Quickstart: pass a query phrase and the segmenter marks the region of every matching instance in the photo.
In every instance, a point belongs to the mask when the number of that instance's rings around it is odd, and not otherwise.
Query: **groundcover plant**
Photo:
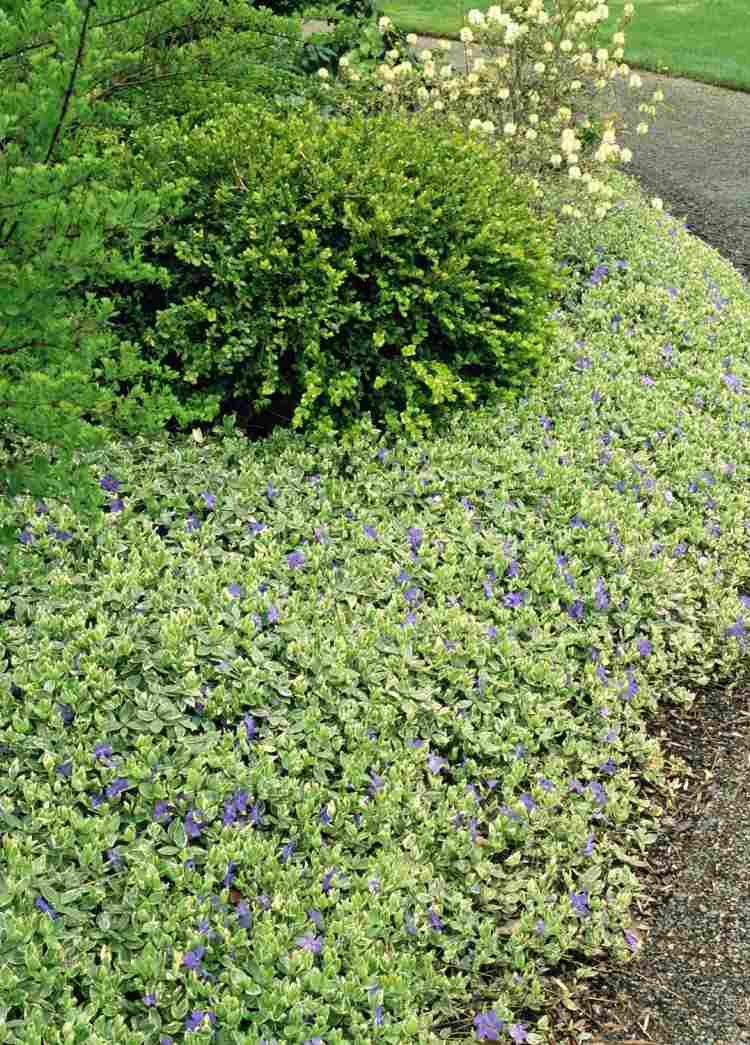
[[[423,444],[389,443],[376,432],[347,449],[315,446],[297,433],[248,444],[237,432],[157,441],[136,438],[87,454],[92,477],[112,498],[100,523],[83,530],[66,504],[19,498],[2,506],[3,522],[16,522],[30,574],[0,597],[1,825],[0,1041],[17,1043],[165,1043],[546,1041],[547,976],[562,959],[631,958],[639,946],[637,863],[671,794],[673,775],[647,725],[660,701],[690,702],[691,686],[741,673],[750,595],[747,389],[750,382],[750,293],[737,272],[672,218],[649,209],[625,177],[611,175],[623,205],[589,233],[582,225],[562,230],[559,251],[578,275],[560,311],[559,343],[552,369],[520,404],[458,416],[450,432]]]

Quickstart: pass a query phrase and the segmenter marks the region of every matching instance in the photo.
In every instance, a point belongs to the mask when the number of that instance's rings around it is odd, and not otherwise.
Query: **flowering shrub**
[[[422,120],[462,128],[502,145],[512,169],[533,178],[540,198],[544,195],[542,176],[554,171],[567,180],[566,194],[558,210],[563,217],[581,218],[584,212],[600,220],[610,211],[614,190],[608,183],[608,172],[614,164],[631,162],[631,151],[616,144],[620,116],[615,110],[593,119],[585,110],[593,97],[619,78],[627,78],[630,90],[642,88],[642,79],[623,62],[625,35],[622,29],[632,19],[635,5],[627,3],[612,39],[613,49],[593,48],[598,26],[609,16],[608,6],[595,0],[553,0],[549,13],[542,0],[530,0],[527,7],[515,6],[511,14],[494,5],[486,13],[470,10],[460,35],[465,48],[467,71],[461,75],[431,49],[418,53],[394,45],[374,74],[360,66],[354,53],[339,64],[338,90],[332,90],[333,103],[346,112],[355,108],[418,111]],[[641,103],[639,110],[653,117],[664,94],[656,90],[651,103]],[[390,18],[380,19],[382,33],[392,32]],[[641,120],[637,133],[648,133],[648,124]],[[450,49],[449,41],[440,41],[444,53]]]
[[[193,128],[183,120],[133,136],[134,159],[123,166],[127,186],[189,178],[193,187],[184,203],[145,244],[169,285],[168,292],[137,288],[141,305],[123,301],[122,332],[175,373],[178,396],[240,399],[250,418],[286,403],[295,426],[326,435],[355,426],[368,411],[376,422],[414,434],[426,430],[451,403],[474,404],[524,388],[537,372],[553,333],[546,317],[559,282],[550,257],[551,222],[538,219],[486,144],[422,128],[400,117],[322,119],[311,112],[281,120],[247,107],[225,106],[216,118]]]
[[[624,201],[597,230],[575,223],[560,230],[559,251],[579,283],[563,304],[551,369],[523,403],[461,413],[445,434],[418,444],[365,433],[348,448],[319,449],[292,432],[252,445],[228,428],[224,438],[130,439],[82,457],[109,504],[100,521],[85,530],[65,502],[3,501],[0,523],[18,527],[21,553],[39,570],[0,595],[0,742],[3,746],[0,998],[8,1040],[22,1045],[307,1042],[435,1042],[454,1040],[548,1042],[547,973],[568,956],[582,969],[604,956],[624,960],[639,947],[637,862],[676,783],[647,722],[661,701],[690,702],[690,687],[744,674],[750,606],[750,416],[750,294],[735,270],[671,219],[639,204],[628,179],[612,173]]]

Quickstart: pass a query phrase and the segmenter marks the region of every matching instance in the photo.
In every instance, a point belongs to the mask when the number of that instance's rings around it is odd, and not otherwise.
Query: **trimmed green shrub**
[[[250,416],[287,403],[293,425],[328,437],[356,426],[364,416],[414,435],[431,427],[446,403],[477,404],[524,389],[538,370],[553,330],[545,315],[559,283],[549,256],[552,220],[533,215],[525,187],[510,177],[501,154],[461,134],[421,129],[404,117],[329,121],[311,110],[284,120],[248,106],[226,105],[215,118],[198,126],[188,117],[133,136],[121,173],[131,186],[145,187],[175,177],[193,181],[180,209],[144,241],[144,255],[169,277],[169,287],[121,288],[123,331],[178,374],[182,391],[238,397]]]

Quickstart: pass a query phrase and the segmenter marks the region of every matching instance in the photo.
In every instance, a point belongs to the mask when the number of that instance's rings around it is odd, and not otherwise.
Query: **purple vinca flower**
[[[190,1032],[202,1029],[208,1023],[209,1026],[215,1027],[217,1023],[217,1018],[213,1012],[209,1010],[195,1010],[186,1018],[185,1025],[185,1030]]]
[[[511,592],[505,595],[503,601],[503,605],[507,608],[516,608],[524,605],[528,597],[528,592],[524,591],[517,591],[515,592]]]
[[[501,1032],[505,1026],[504,1022],[497,1015],[496,1011],[493,1009],[477,1015],[474,1020],[474,1025],[478,1040],[483,1041],[499,1041]]]
[[[322,949],[322,940],[313,933],[308,933],[296,940],[296,946],[300,949],[312,954],[319,954]]]
[[[509,1035],[514,1042],[521,1043],[528,1041],[527,1035],[526,1024],[517,1023],[509,1026],[508,1031]]]
[[[206,950],[205,946],[201,945],[185,953],[182,960],[182,964],[184,967],[194,971],[199,969]]]
[[[59,913],[55,911],[47,901],[39,894],[36,898],[34,903],[36,908],[43,913],[47,914],[53,921],[59,917]]]
[[[290,569],[302,568],[305,564],[305,559],[302,553],[298,551],[295,551],[287,556],[287,563]]]
[[[589,916],[591,913],[588,903],[588,891],[583,890],[577,893],[575,892],[570,892],[570,898],[574,911],[578,914],[583,917]]]

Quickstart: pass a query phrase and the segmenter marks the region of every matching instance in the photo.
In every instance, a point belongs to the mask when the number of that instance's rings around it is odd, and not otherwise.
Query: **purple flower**
[[[416,527],[413,527],[409,529],[407,534],[409,543],[414,557],[417,553],[422,543],[423,537],[423,533],[421,529]]]
[[[105,851],[105,855],[108,862],[117,868],[121,867],[123,864],[123,858],[117,851],[115,848],[110,848]]]
[[[583,854],[588,856],[593,852],[594,844],[595,834],[589,835],[585,844],[582,850]]]
[[[430,755],[428,759],[428,765],[431,772],[436,774],[442,771],[448,764],[444,758],[436,755]]]
[[[111,761],[111,756],[113,752],[112,746],[108,744],[99,743],[95,745],[94,756],[97,760],[108,766],[115,764]]]
[[[368,789],[368,794],[374,798],[378,791],[383,789],[384,785],[383,778],[376,773],[370,768],[370,783]]]
[[[236,913],[238,922],[241,927],[247,929],[251,928],[252,922],[252,917],[250,912],[248,903],[244,900],[242,900],[237,904]]]
[[[271,902],[268,896],[264,895],[257,896],[258,903],[265,912],[271,909]]]
[[[194,513],[189,513],[186,522],[186,532],[194,532],[201,528],[202,524]]]
[[[275,490],[271,482],[269,481],[266,488],[266,496],[269,501],[270,502],[278,496],[279,491]]]
[[[425,741],[419,738],[415,738],[409,742],[409,746],[416,749],[423,747],[425,743]]]
[[[642,385],[651,386],[655,384],[655,380],[648,375],[642,375],[641,381]]]
[[[374,1025],[378,1026],[382,1025],[383,1019],[383,1005],[377,1005],[374,1012]]]
[[[115,498],[110,501],[108,508],[110,514],[115,514],[124,511],[124,501],[120,498]]]
[[[599,767],[601,771],[611,776],[615,774],[617,770],[617,768],[611,756]]]
[[[596,670],[597,676],[604,686],[608,686],[609,682],[608,673],[606,669],[603,665],[599,665]]]
[[[155,993],[148,993],[143,996],[142,1000],[145,1006],[150,1007],[155,1006],[157,1001]]]
[[[628,682],[626,687],[619,695],[623,700],[628,701],[637,694],[639,688],[632,671],[627,671]]]
[[[35,907],[43,913],[46,913],[53,920],[59,917],[59,913],[54,910],[41,895],[38,895],[35,900]]]
[[[571,903],[575,912],[583,917],[589,916],[591,912],[588,905],[588,891],[584,890],[578,893],[572,892],[570,894]]]
[[[637,938],[631,931],[627,930],[623,930],[624,937],[627,945],[632,951],[636,950],[638,946],[638,942]]]
[[[417,605],[422,599],[422,594],[419,588],[411,587],[404,593],[405,600],[412,606]]]
[[[251,534],[255,536],[266,530],[268,528],[266,524],[260,523],[255,520],[251,520],[248,524],[248,529]]]
[[[651,654],[653,648],[651,642],[645,639],[641,639],[638,643],[638,650],[641,656],[647,656]]]
[[[99,484],[102,489],[108,492],[118,492],[120,488],[120,482],[114,479],[111,474],[107,474],[101,479]]]
[[[497,627],[494,625],[489,625],[487,631],[487,636],[490,640],[497,638]]]
[[[248,714],[243,719],[243,725],[245,729],[247,741],[252,741],[256,739],[258,735],[257,727],[254,718]]]
[[[508,1028],[509,1034],[512,1040],[519,1043],[526,1042],[527,1038],[526,1024],[518,1023],[512,1025]]]
[[[722,377],[722,379],[729,388],[733,391],[741,392],[743,388],[741,379],[731,373],[725,373]]]
[[[607,804],[608,799],[606,789],[597,781],[590,781],[589,787],[598,805],[603,806]]]
[[[518,576],[519,570],[518,563],[516,559],[512,559],[506,570],[506,576],[510,578],[514,578]]]
[[[520,796],[520,801],[528,812],[534,811],[537,807],[537,806],[531,795],[527,793],[525,793]]]
[[[574,778],[569,781],[569,790],[573,791],[578,794],[582,794],[584,789],[582,783]]]
[[[204,825],[197,822],[194,817],[192,810],[189,810],[185,818],[183,826],[187,837],[191,839],[195,839],[199,837],[202,831]]]
[[[202,492],[200,495],[204,500],[206,506],[210,511],[215,505],[216,499],[214,495],[208,492]]]
[[[500,1020],[493,1008],[492,1010],[479,1014],[474,1018],[474,1025],[478,1040],[495,1041],[500,1041],[499,1036],[505,1025],[504,1021]]]
[[[71,777],[72,773],[72,762],[69,760],[59,764],[56,768],[56,772],[61,778],[67,779]]]
[[[321,913],[318,911],[313,909],[306,912],[308,916],[318,930],[322,932],[323,930],[323,922]]]
[[[582,620],[584,615],[584,604],[579,598],[567,606],[566,611],[571,618],[576,621]]]
[[[417,930],[412,913],[406,912],[404,915],[404,921],[405,927],[407,931],[410,935],[416,935]]]
[[[222,882],[223,888],[229,888],[236,878],[238,868],[238,864],[234,861],[229,861],[227,872]]]
[[[287,563],[290,569],[294,569],[303,567],[305,563],[304,555],[299,551],[295,551],[287,556]]]
[[[737,616],[736,623],[725,630],[725,637],[732,637],[737,638],[741,646],[745,649],[746,643],[746,627],[741,617]]]
[[[598,264],[592,272],[589,281],[591,285],[597,285],[609,272],[608,266],[604,264]]]
[[[312,954],[319,954],[322,949],[322,940],[313,933],[308,933],[296,940],[296,944],[298,948],[306,951]]]
[[[321,887],[325,895],[330,895],[333,880],[336,874],[336,868],[333,868],[326,872],[323,877]]]
[[[186,1018],[185,1027],[185,1031],[195,1031],[202,1028],[207,1020],[210,1026],[215,1026],[217,1022],[217,1018],[213,1012],[209,1010],[195,1010]]]
[[[550,781],[545,778],[540,776],[539,778],[539,783],[543,790],[547,792],[553,790],[554,785]]]
[[[368,888],[373,895],[379,895],[380,891],[380,883],[377,878],[373,878],[368,880]]]
[[[111,799],[116,797],[126,790],[131,786],[127,779],[118,777],[109,784],[106,789],[106,796]]]
[[[571,528],[588,528],[588,524],[582,519],[579,513],[576,513],[571,520],[570,523]]]
[[[444,931],[445,927],[444,924],[435,911],[430,911],[429,917],[432,928],[436,931]]]
[[[239,583],[233,582],[228,585],[227,592],[233,597],[242,598],[244,595],[244,591],[242,586]]]
[[[182,960],[182,965],[191,970],[198,970],[206,950],[205,946],[200,945],[185,953]]]
[[[603,579],[599,577],[596,582],[595,589],[595,608],[598,610],[606,610],[609,606],[609,595],[604,585]]]
[[[155,803],[152,816],[155,821],[159,821],[172,810],[170,803],[164,800],[159,800]]]
[[[544,919],[539,918],[535,925],[535,931],[539,936],[544,937],[546,934],[546,925]]]
[[[282,863],[287,863],[296,848],[296,842],[291,839],[282,849],[280,858]]]
[[[503,603],[506,608],[516,608],[523,605],[526,601],[528,597],[528,592],[522,591],[518,591],[516,592],[510,592],[504,596]]]
[[[552,421],[548,418],[544,416],[540,416],[539,419],[541,425],[544,430],[547,431],[551,429],[553,425]]]
[[[367,525],[363,528],[364,535],[372,540],[377,540],[378,538],[377,532],[375,528],[371,526]]]

